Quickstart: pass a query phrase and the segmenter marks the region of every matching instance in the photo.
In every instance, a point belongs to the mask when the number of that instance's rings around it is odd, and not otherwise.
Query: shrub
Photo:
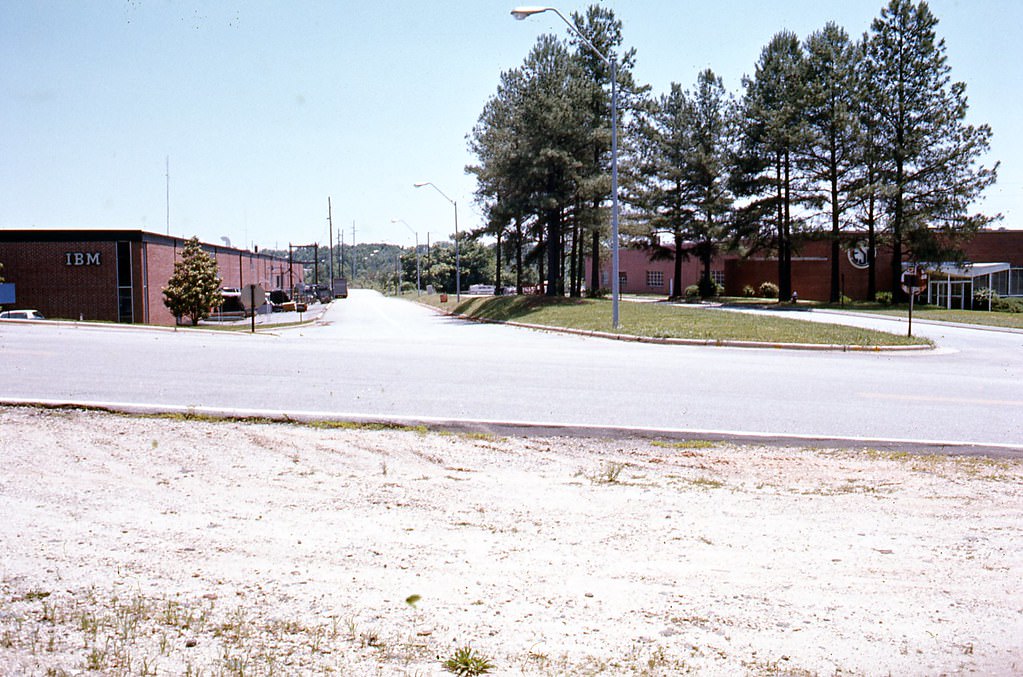
[[[763,282],[759,288],[759,296],[763,298],[778,298],[779,290],[778,286],[776,284],[769,282]]]
[[[605,287],[601,287],[588,290],[587,294],[589,298],[602,299],[606,298],[611,295],[611,290]]]
[[[996,304],[1000,299],[999,295],[992,289],[987,288],[974,291],[973,295],[972,304],[973,309],[978,310],[987,310],[990,304],[993,310]]]
[[[685,288],[684,293],[686,302],[693,303],[698,302],[701,296],[700,291],[699,285],[690,285]]]
[[[700,298],[710,298],[718,295],[718,287],[714,281],[706,277],[702,277],[698,284]]]
[[[843,305],[851,305],[852,301],[852,299],[846,295],[842,294],[840,297],[840,304]]]
[[[749,298],[756,296],[756,291],[753,287],[749,285],[745,285],[742,290],[742,296]]]
[[[1023,299],[1017,298],[999,298],[992,301],[992,310],[997,312],[1018,313],[1023,313]]]
[[[893,301],[893,296],[891,292],[884,291],[875,293],[875,300],[879,303],[884,306],[890,306]]]

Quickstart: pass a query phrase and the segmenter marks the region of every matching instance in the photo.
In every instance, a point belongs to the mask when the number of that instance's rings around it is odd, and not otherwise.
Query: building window
[[[118,322],[130,323],[134,322],[133,309],[132,269],[131,258],[131,246],[129,241],[119,241],[116,246],[117,258],[117,282]]]
[[[712,281],[719,286],[724,287],[725,283],[725,276],[723,270],[712,270],[710,273]]]
[[[662,271],[646,271],[646,283],[648,288],[658,289],[662,289],[664,285],[664,275]]]

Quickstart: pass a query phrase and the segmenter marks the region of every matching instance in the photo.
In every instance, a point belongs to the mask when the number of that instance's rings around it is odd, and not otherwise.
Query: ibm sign
[[[65,262],[67,266],[97,266],[101,265],[100,252],[65,252]]]

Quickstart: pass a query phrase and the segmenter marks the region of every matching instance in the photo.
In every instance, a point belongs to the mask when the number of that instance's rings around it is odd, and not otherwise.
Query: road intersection
[[[473,323],[441,315],[423,306],[359,290],[348,299],[331,304],[318,323],[257,334],[114,328],[75,324],[0,325],[0,401],[93,404],[118,408],[157,409],[355,420],[382,420],[452,426],[602,432],[607,435],[648,433],[758,440],[787,440],[802,444],[825,442],[885,447],[895,446],[960,451],[989,450],[1014,456],[1023,450],[1023,334],[914,323],[914,331],[936,341],[937,350],[907,353],[840,353],[718,347],[649,345]],[[900,333],[906,328],[898,319],[833,317],[814,311],[804,319],[855,322]]]

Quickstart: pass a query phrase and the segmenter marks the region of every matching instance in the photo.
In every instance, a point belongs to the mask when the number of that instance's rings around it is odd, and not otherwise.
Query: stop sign
[[[918,295],[927,288],[928,277],[926,273],[923,269],[912,268],[902,273],[901,286],[903,291],[908,294]]]

